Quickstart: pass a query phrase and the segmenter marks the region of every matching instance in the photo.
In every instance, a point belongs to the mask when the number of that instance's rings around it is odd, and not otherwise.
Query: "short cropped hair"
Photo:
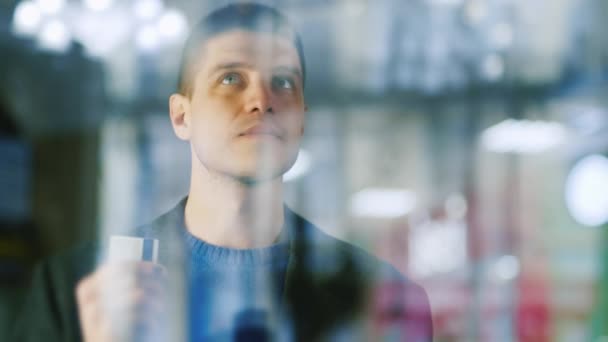
[[[203,45],[208,39],[225,32],[238,29],[254,32],[278,34],[291,39],[297,51],[301,64],[303,83],[305,79],[305,64],[302,41],[298,33],[289,23],[286,17],[274,8],[265,5],[254,3],[241,3],[228,5],[212,12],[201,20],[192,30],[184,46],[178,79],[178,90],[180,94],[190,96],[193,89],[194,83],[191,67],[200,56]]]

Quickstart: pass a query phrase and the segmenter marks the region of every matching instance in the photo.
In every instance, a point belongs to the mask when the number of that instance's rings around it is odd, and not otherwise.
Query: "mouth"
[[[258,124],[242,132],[239,136],[242,137],[266,137],[264,136],[274,137],[280,139],[281,137],[277,129],[269,125]]]

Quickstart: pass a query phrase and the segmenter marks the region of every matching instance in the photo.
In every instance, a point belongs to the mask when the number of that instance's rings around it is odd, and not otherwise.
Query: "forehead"
[[[292,40],[283,35],[263,32],[254,32],[243,30],[233,30],[218,34],[207,40],[203,47],[201,56],[202,70],[220,63],[233,62],[246,62],[256,65],[266,65],[284,64],[301,69],[300,63],[297,51]]]

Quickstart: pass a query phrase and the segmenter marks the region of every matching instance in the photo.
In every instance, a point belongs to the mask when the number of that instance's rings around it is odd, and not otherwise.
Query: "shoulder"
[[[306,239],[306,243],[309,247],[309,254],[310,262],[315,266],[319,266],[322,264],[327,264],[329,260],[337,260],[341,262],[350,262],[361,273],[369,277],[380,278],[395,281],[407,281],[407,278],[388,263],[380,259],[366,251],[362,248],[330,235],[306,219],[294,213],[295,219],[300,221],[300,239]]]
[[[104,244],[100,241],[89,241],[80,243],[62,252],[53,255],[45,259],[38,264],[36,271],[48,274],[48,278],[58,281],[63,281],[68,283],[75,282],[92,272],[102,257],[103,249]]]
[[[427,294],[424,288],[401,273],[388,263],[367,252],[363,249],[329,235],[308,221],[300,217],[299,219],[304,225],[303,231],[308,241],[309,251],[306,258],[308,265],[318,273],[339,278],[347,278],[346,282],[338,282],[341,286],[331,285],[327,287],[334,297],[340,297],[345,293],[357,294],[366,297],[368,312],[375,317],[395,317],[408,325],[408,340],[416,340],[427,341],[432,335],[432,322],[430,306]],[[361,290],[344,291],[353,285]],[[355,300],[352,294],[348,300]]]
[[[159,216],[150,222],[140,226],[135,229],[135,235],[146,238],[162,239],[168,236],[180,231],[180,228],[184,227],[184,213],[187,197],[182,199],[168,211]]]
[[[64,252],[49,257],[38,263],[34,270],[31,285],[24,302],[19,316],[13,330],[15,339],[22,341],[36,341],[43,335],[47,341],[75,341],[80,339],[75,294],[75,289],[79,281],[94,270],[97,262],[100,246],[99,242],[86,242],[78,245]]]
[[[34,288],[46,288],[50,289],[49,294],[53,292],[58,303],[70,303],[74,301],[73,292],[78,282],[85,277],[94,271],[103,256],[104,244],[99,241],[90,241],[78,244],[69,249],[46,258],[37,264],[34,270],[31,287]]]

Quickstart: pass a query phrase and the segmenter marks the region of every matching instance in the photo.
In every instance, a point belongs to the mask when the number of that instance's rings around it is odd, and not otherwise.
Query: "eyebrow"
[[[210,70],[210,74],[214,74],[219,71],[228,69],[243,68],[252,68],[252,65],[248,64],[249,63],[237,62],[231,62],[227,63],[221,64],[215,66]]]
[[[240,62],[229,62],[214,66],[210,71],[209,74],[212,75],[220,71],[225,70],[242,68],[247,69],[254,69],[254,66],[248,63]],[[273,71],[277,71],[286,72],[298,77],[301,79],[302,78],[302,74],[299,68],[291,66],[283,65],[272,68]]]
[[[296,67],[288,66],[279,66],[275,68],[272,69],[275,71],[280,71],[289,73],[302,79],[302,74],[300,69]]]

